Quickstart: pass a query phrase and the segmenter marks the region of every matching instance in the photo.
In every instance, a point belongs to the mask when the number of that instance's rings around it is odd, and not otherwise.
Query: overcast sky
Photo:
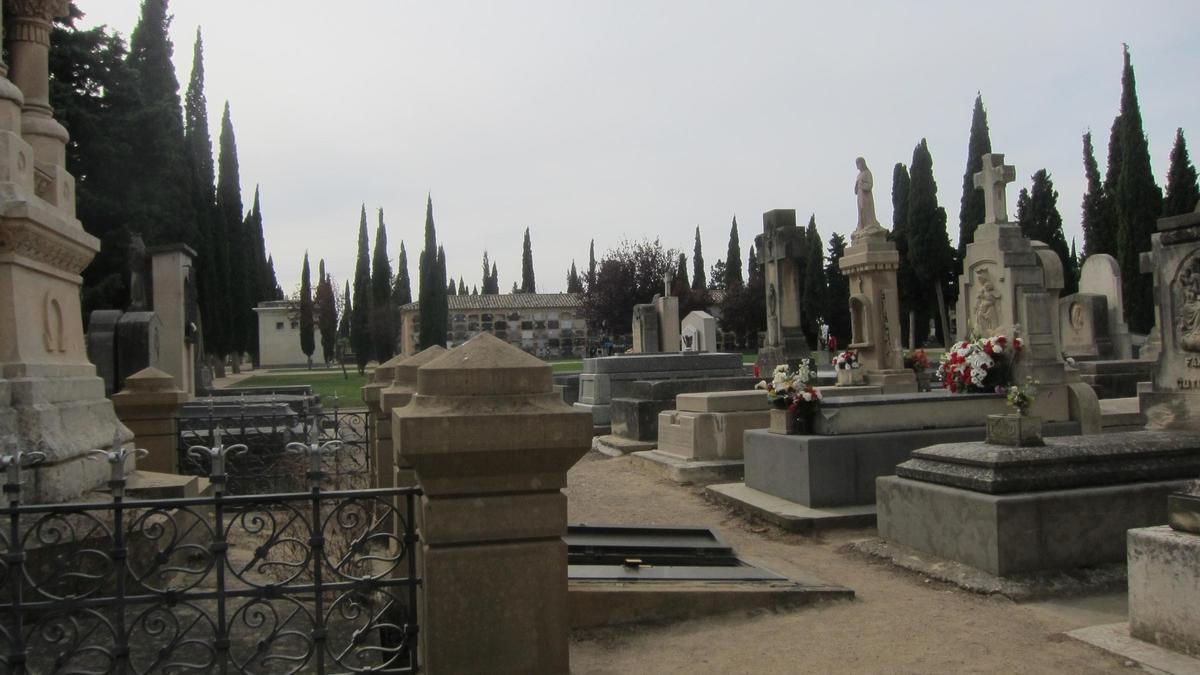
[[[427,193],[432,193],[438,236],[446,249],[449,273],[478,285],[484,248],[498,265],[502,292],[519,280],[522,232],[530,227],[538,291],[562,291],[572,258],[583,271],[593,237],[598,257],[625,238],[657,237],[691,256],[694,228],[700,225],[707,266],[725,256],[731,219],[736,213],[744,256],[768,209],[794,208],[803,222],[814,213],[823,238],[855,229],[854,158],[863,155],[875,173],[877,210],[889,228],[892,166],[910,162],[914,145],[926,136],[954,242],[973,98],[982,91],[994,147],[1019,172],[1008,205],[1039,167],[1051,171],[1068,235],[1082,247],[1079,206],[1084,186],[1080,135],[1092,129],[1103,173],[1110,127],[1119,105],[1122,41],[1130,44],[1155,174],[1163,187],[1175,128],[1182,127],[1199,153],[1200,111],[1194,87],[1200,72],[1200,2],[1087,1],[856,3],[650,1],[422,2],[378,0],[172,0],[176,72],[186,88],[196,28],[203,28],[210,121],[215,144],[223,102],[231,103],[245,200],[261,185],[267,246],[286,291],[298,285],[302,253],[325,258],[337,280],[352,278],[360,203],[366,203],[373,244],[376,208],[384,209],[393,264],[404,239],[415,284]],[[106,24],[128,37],[139,15],[139,0],[77,0],[87,25]]]

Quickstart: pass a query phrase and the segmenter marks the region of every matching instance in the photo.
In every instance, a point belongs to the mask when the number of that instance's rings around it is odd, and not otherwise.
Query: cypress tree
[[[499,288],[498,273],[496,264],[493,260],[491,274],[491,290],[492,294],[499,294]]]
[[[432,213],[431,195],[427,201],[427,207],[424,237],[424,245],[419,262],[419,308],[420,324],[419,347],[422,350],[435,345],[444,346],[446,341],[448,306],[445,292],[446,284],[439,262],[435,226]],[[495,273],[493,266],[493,278]]]
[[[282,289],[276,280],[274,287],[272,289],[272,296],[268,299],[273,300],[284,300],[284,295]],[[273,262],[273,256],[268,255],[267,265],[269,278],[274,280],[277,279]]]
[[[893,228],[889,238],[895,243],[899,256],[899,266],[897,271],[898,293],[898,302],[903,344],[911,346],[915,345],[914,336],[909,335],[922,313],[927,314],[922,294],[918,292],[918,284],[908,252],[909,247],[908,207],[911,188],[911,182],[907,166],[898,162],[894,167],[892,181],[892,216]],[[834,334],[847,338],[850,334],[848,329],[844,332]]]
[[[805,320],[805,332],[810,342],[815,344],[819,333],[818,324],[828,314],[828,290],[826,281],[822,241],[818,232],[814,214],[810,218],[806,231],[806,242],[808,247],[802,293],[802,316]]]
[[[491,266],[486,248],[483,253],[482,268],[482,293],[485,295],[498,293],[498,289],[492,290],[491,284],[492,280],[491,275]]]
[[[128,137],[136,162],[138,180],[128,182],[131,191],[123,205],[129,231],[142,233],[148,245],[183,242],[195,246],[195,217],[190,193],[189,169],[184,148],[183,112],[179,92],[179,85],[172,62],[173,46],[169,36],[170,17],[167,0],[146,0],[142,3],[139,21],[131,34],[128,61],[134,77],[136,95],[140,101],[133,112]],[[237,218],[240,225],[242,215],[239,211]]]
[[[1072,237],[1070,253],[1070,268],[1069,273],[1074,285],[1072,287],[1077,291],[1081,273],[1081,262],[1076,250],[1076,240]]]
[[[573,259],[567,277],[567,293],[583,293],[583,285],[578,273],[575,262]]]
[[[364,372],[367,364],[371,359],[373,342],[370,328],[371,324],[372,298],[373,291],[371,282],[367,220],[364,204],[361,209],[353,293],[353,313],[351,317],[351,340],[356,359],[356,364],[360,374]]]
[[[449,280],[447,287],[447,296],[453,296],[457,295],[457,283],[453,280]]]
[[[1078,280],[1072,272],[1071,257],[1062,227],[1062,218],[1057,207],[1058,194],[1049,175],[1045,169],[1040,169],[1033,175],[1031,189],[1022,188],[1017,199],[1017,221],[1024,236],[1029,239],[1045,243],[1058,255],[1064,271],[1064,294],[1072,294],[1078,290]]]
[[[467,292],[464,279],[460,276],[458,284],[458,295],[467,295]]]
[[[209,126],[206,95],[202,34],[197,30],[193,53],[193,65],[185,100],[185,152],[188,160],[191,195],[196,221],[196,278],[204,345],[209,357],[218,358],[230,352],[228,318],[230,311],[228,280],[230,275],[225,230],[216,203],[213,149]],[[273,261],[270,262],[271,278],[274,279]]]
[[[246,252],[249,268],[247,276],[250,283],[247,293],[249,297],[251,310],[261,302],[272,298],[276,283],[272,271],[268,277],[259,190],[256,185],[253,204],[243,223],[243,233],[247,238],[251,248]],[[251,315],[246,326],[247,332],[245,338],[248,349],[255,367],[259,366],[259,353],[257,319],[256,315]]]
[[[743,282],[741,255],[739,236],[737,227],[736,216],[733,216],[727,251],[725,269],[725,288],[731,290],[737,290],[742,288]]]
[[[848,277],[842,274],[840,267],[840,260],[845,255],[846,241],[842,235],[834,232],[829,241],[828,262],[825,268],[828,301],[827,320],[831,335],[837,336],[847,345],[851,329],[850,325],[849,304],[850,289]]]
[[[323,258],[319,264],[319,277],[314,308],[317,325],[320,331],[323,362],[327,365],[334,360],[336,355],[337,325],[337,315],[336,302],[330,277],[326,273]]]
[[[1096,254],[1116,255],[1116,226],[1110,198],[1103,185],[1094,154],[1091,133],[1087,132],[1083,137],[1083,156],[1087,188],[1082,200],[1082,228],[1084,235],[1084,257]]]
[[[309,369],[312,364],[312,355],[315,349],[314,334],[314,320],[313,301],[308,254],[305,252],[302,269],[300,299],[300,338],[301,348],[307,359]]]
[[[240,179],[236,143],[228,101],[224,108],[219,140],[218,175],[216,202],[224,233],[224,239],[227,250],[228,273],[227,277],[228,313],[224,320],[228,325],[228,354],[233,356],[234,373],[240,371],[240,355],[247,349],[249,327],[253,325],[252,298],[252,270],[243,220],[243,206],[240,189]]]
[[[696,226],[693,256],[693,267],[691,287],[695,290],[703,290],[707,287],[700,232],[699,226]]]
[[[959,239],[957,251],[959,261],[964,259],[966,246],[973,241],[975,230],[984,220],[984,192],[975,188],[974,175],[982,170],[982,155],[992,152],[986,113],[982,103],[981,94],[977,94],[974,105],[968,147],[968,155],[964,175],[960,210]]]
[[[914,274],[919,283],[916,293],[923,293],[927,304],[934,304],[941,320],[936,327],[940,337],[945,342],[947,329],[945,287],[954,266],[953,249],[950,245],[946,229],[947,219],[945,209],[937,203],[937,188],[932,169],[932,159],[926,140],[922,139],[915,148],[910,171],[911,184],[908,208],[908,257]]]
[[[748,285],[756,281],[765,284],[764,271],[762,265],[758,263],[756,251],[756,247],[752,245],[749,248],[747,267],[748,273]]]
[[[1145,333],[1152,328],[1154,309],[1151,278],[1140,273],[1140,252],[1150,251],[1150,239],[1162,210],[1162,194],[1153,177],[1149,152],[1137,99],[1134,73],[1127,48],[1124,52],[1121,112],[1115,125],[1119,130],[1121,160],[1112,198],[1117,221],[1117,257],[1121,270],[1127,323],[1134,332]]]
[[[529,229],[525,229],[522,253],[522,272],[521,293],[535,293],[536,290]]]
[[[587,275],[587,282],[589,290],[591,289],[596,282],[597,264],[594,252],[594,239],[591,239],[589,246],[589,263]]]
[[[387,236],[383,210],[381,207],[378,211],[378,222],[372,259],[371,280],[371,306],[370,327],[373,340],[373,356],[381,363],[391,359],[395,351],[396,333],[393,323],[393,308],[391,303],[392,287],[392,272],[387,247]]]
[[[685,254],[679,253],[673,281],[672,286],[672,295],[682,298],[686,297],[691,287],[691,283],[688,276],[687,259]]]
[[[404,242],[402,240],[398,262],[398,269],[393,290],[393,305],[397,309],[412,302],[411,283],[408,268],[408,263],[406,250]]]
[[[1190,160],[1182,128],[1178,128],[1170,157],[1170,163],[1162,212],[1163,217],[1192,213],[1200,201],[1200,188],[1197,184],[1197,171]]]
[[[344,294],[342,302],[342,308],[337,331],[339,341],[340,339],[350,340],[351,336],[351,329],[353,310],[351,299],[350,285],[348,281],[345,284]]]

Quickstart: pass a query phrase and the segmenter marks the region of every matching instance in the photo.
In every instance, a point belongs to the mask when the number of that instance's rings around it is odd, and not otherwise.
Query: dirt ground
[[[1121,596],[1024,605],[996,596],[981,596],[886,565],[836,551],[844,542],[875,535],[873,530],[837,531],[809,538],[746,521],[704,500],[698,488],[679,486],[635,470],[628,458],[610,459],[592,451],[569,472],[569,515],[572,523],[684,525],[712,525],[741,556],[794,579],[817,578],[854,589],[857,599],[779,612],[743,612],[665,625],[648,625],[576,631],[571,646],[572,671],[578,673],[1094,673],[1141,672],[1136,666],[1063,636],[1062,632],[1087,625],[1120,621]]]

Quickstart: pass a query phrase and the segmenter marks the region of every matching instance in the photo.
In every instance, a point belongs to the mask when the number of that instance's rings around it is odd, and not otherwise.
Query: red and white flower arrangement
[[[1013,363],[1023,347],[1023,342],[1019,337],[1009,340],[1005,335],[958,342],[942,355],[938,373],[944,387],[952,392],[1005,393],[1011,379]]]
[[[845,350],[832,358],[832,365],[839,370],[847,370],[860,368],[860,364],[858,358],[856,350]]]
[[[797,417],[811,415],[819,405],[822,399],[820,391],[809,382],[815,373],[810,359],[806,359],[801,361],[796,371],[790,371],[786,365],[776,366],[772,380],[759,382],[756,388],[765,390],[772,406],[779,409],[785,409]]]

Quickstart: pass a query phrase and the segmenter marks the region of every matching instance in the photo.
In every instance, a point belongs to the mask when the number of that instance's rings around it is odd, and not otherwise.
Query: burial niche
[[[850,347],[857,348],[870,346],[871,324],[870,300],[865,295],[857,294],[850,298],[851,326],[851,342]]]

